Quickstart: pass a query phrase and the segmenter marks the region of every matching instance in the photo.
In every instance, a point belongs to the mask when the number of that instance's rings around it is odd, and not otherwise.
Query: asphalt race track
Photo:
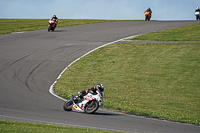
[[[63,110],[63,101],[55,97],[49,93],[49,89],[60,73],[72,62],[86,53],[99,46],[127,37],[144,33],[197,23],[197,21],[152,21],[148,22],[144,21],[122,21],[120,22],[112,22],[92,24],[74,26],[58,28],[53,32],[47,32],[47,29],[34,31],[0,35],[0,120],[9,120],[31,122],[50,123],[71,126],[85,127],[109,130],[114,131],[138,132],[177,133],[200,133],[200,126],[191,125],[175,122],[171,122],[139,116],[129,115],[111,112],[100,109],[94,114],[88,114],[72,112],[67,112]]]

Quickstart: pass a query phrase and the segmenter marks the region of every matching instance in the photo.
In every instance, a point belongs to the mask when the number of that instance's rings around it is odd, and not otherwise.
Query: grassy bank
[[[200,34],[199,36],[200,32],[199,30],[200,28],[200,23],[196,23],[198,24],[189,25],[181,27],[174,28],[166,30],[158,31],[153,32],[145,34],[132,38],[131,40],[142,40],[159,41],[200,41]]]
[[[38,30],[48,28],[48,19],[0,19],[0,34],[4,34],[16,32],[29,31],[34,30]],[[70,26],[86,24],[97,23],[105,22],[118,21],[116,20],[99,20],[81,19],[59,19],[58,22],[59,22],[57,26],[57,27],[61,27]]]
[[[200,83],[200,43],[163,43],[159,44],[145,43],[135,44],[137,43],[119,43],[104,47],[95,51],[81,59],[69,67],[55,86],[55,92],[59,94],[59,95],[68,99],[71,94],[75,94],[83,88],[90,88],[92,84],[93,86],[98,83],[103,83],[105,86],[105,103],[104,107],[122,110],[130,113],[144,115],[148,115],[182,122],[200,124],[200,87],[199,89]],[[135,40],[155,40],[164,41],[185,40],[189,41],[194,40],[199,40],[199,30],[196,30],[200,25],[197,24],[150,33],[133,38]]]
[[[200,75],[199,77],[200,69],[200,43],[165,43],[159,44],[143,43],[139,44],[129,43],[118,43],[101,48],[95,51],[81,59],[68,68],[55,86],[55,92],[59,94],[59,95],[68,99],[71,94],[76,94],[84,88],[89,88],[99,83],[103,83],[105,86],[105,103],[104,107],[122,110],[135,114],[149,115],[172,120],[177,121],[200,124],[200,96],[199,98],[200,90]]]
[[[68,133],[66,132],[75,133],[106,133],[110,133],[112,132],[102,130],[92,129],[85,128],[71,127],[63,126],[48,124],[29,123],[22,122],[6,121],[1,121],[0,119],[0,132],[3,133]]]

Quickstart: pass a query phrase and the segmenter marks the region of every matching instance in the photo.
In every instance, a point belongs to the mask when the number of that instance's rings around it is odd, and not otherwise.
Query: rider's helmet
[[[197,7],[197,10],[199,10],[199,7]]]
[[[104,90],[104,85],[102,84],[97,84],[97,87],[96,88],[101,91],[103,92]]]
[[[53,15],[53,18],[57,17],[55,16],[57,15]]]

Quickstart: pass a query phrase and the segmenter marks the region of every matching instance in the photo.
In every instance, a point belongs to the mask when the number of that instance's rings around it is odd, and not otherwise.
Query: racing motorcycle
[[[195,12],[196,20],[200,20],[200,12],[198,11]]]
[[[50,30],[54,31],[55,30],[55,26],[57,23],[57,21],[55,20],[51,20],[51,18],[48,22],[48,32],[52,31]]]
[[[103,101],[103,92],[97,91],[98,92],[94,94],[90,93],[89,93],[85,96],[84,96],[81,98],[75,100],[73,95],[71,95],[71,99],[65,102],[63,106],[63,109],[66,111],[73,111],[82,112],[90,114],[93,113],[98,110],[98,108],[104,104]]]
[[[150,21],[150,11],[146,12],[148,11],[145,11],[145,21],[148,21],[146,20]]]

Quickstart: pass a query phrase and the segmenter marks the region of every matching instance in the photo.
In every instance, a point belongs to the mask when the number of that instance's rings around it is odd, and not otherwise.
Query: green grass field
[[[199,36],[200,30],[199,32],[200,27],[200,23],[196,23],[198,24],[194,24],[181,27],[169,29],[160,31],[156,31],[154,32],[148,33],[135,37],[129,40],[141,40],[158,41],[200,41],[200,34]]]
[[[129,113],[153,116],[175,121],[179,121],[187,123],[191,123],[200,124],[200,75],[199,77],[200,69],[200,42],[195,43],[160,43],[156,44],[150,43],[119,43],[110,45],[99,49],[82,58],[67,69],[54,87],[56,93],[65,98],[69,99],[71,94],[75,95],[83,88],[87,89],[99,83],[103,83],[105,86],[105,103],[104,107],[120,110],[123,110]],[[179,31],[179,30],[188,32],[181,37],[186,39],[189,34],[193,34],[193,30],[185,30],[195,26],[199,27],[199,24],[184,27],[172,29],[175,33],[170,34],[166,34],[169,30],[162,31],[163,35],[159,38],[169,38]],[[156,40],[157,36],[152,36],[151,39]],[[194,38],[188,38],[187,41],[194,40]],[[150,36],[146,33],[143,38]],[[179,40],[178,35],[176,40]],[[199,39],[197,36],[195,40]],[[199,32],[194,31],[198,34]]]
[[[172,120],[200,124],[200,96],[199,98],[200,90],[200,75],[199,77],[200,69],[200,43],[165,43],[159,44],[143,43],[139,44],[129,43],[118,43],[101,48],[84,57],[69,67],[59,80],[55,87],[55,92],[59,94],[59,95],[68,99],[71,94],[75,95],[83,88],[90,88],[98,83],[103,83],[105,86],[105,103],[104,107],[122,110],[135,114],[155,116]]]
[[[0,133],[95,133],[110,133],[112,132],[108,131],[93,129],[85,128],[71,127],[63,126],[48,124],[29,123],[21,122],[5,121],[1,121],[0,119]]]

